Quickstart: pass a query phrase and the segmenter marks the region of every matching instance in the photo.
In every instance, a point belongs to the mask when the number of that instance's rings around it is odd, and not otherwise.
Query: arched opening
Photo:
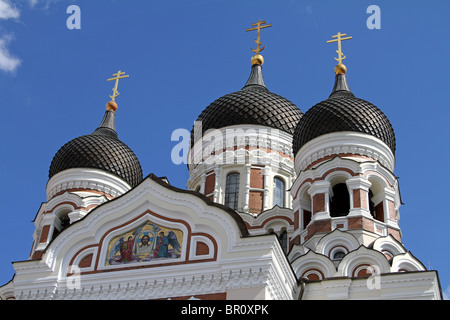
[[[383,203],[384,187],[383,183],[373,177],[368,180],[372,183],[368,193],[369,203],[369,209],[370,213],[375,219],[379,221],[384,222],[384,212]]]
[[[230,207],[231,208],[236,210],[238,208],[239,192],[239,185],[240,177],[239,173],[229,173],[226,178],[225,199],[225,205]]]
[[[349,213],[350,207],[350,199],[346,183],[338,183],[332,188],[333,194],[330,203],[330,217],[336,217],[345,216]]]
[[[303,228],[306,228],[311,221],[311,211],[305,210],[303,210]]]
[[[311,220],[312,215],[311,212],[312,212],[311,205],[311,197],[308,192],[309,191],[309,187],[305,187],[301,192],[300,201],[301,206],[299,219],[300,219],[299,223],[301,228],[303,228],[303,229],[307,227]]]
[[[371,215],[375,218],[376,216],[375,207],[374,203],[372,199],[373,199],[373,194],[372,190],[369,189],[368,197],[369,199],[369,211]]]
[[[70,225],[70,221],[69,214],[72,210],[65,208],[66,209],[62,209],[56,213],[57,218],[59,219],[61,228],[59,231],[61,231],[65,229]]]
[[[275,176],[274,180],[273,193],[273,206],[277,205],[280,207],[284,207],[285,205],[285,185],[284,181],[280,178]]]
[[[338,250],[333,253],[332,260],[337,261],[339,261],[343,259],[345,255],[345,252],[341,250]]]

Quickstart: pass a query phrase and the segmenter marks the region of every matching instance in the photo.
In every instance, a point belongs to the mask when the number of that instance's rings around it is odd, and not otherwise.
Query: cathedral
[[[351,91],[346,75],[347,69],[343,63],[342,42],[351,38],[340,32],[327,42],[338,44],[334,81],[329,78],[330,87],[323,90],[324,99],[303,113],[294,103],[271,91],[264,82],[261,29],[272,26],[260,20],[246,31],[257,31],[256,48],[251,60],[249,76],[240,90],[223,95],[206,107],[197,117],[192,128],[186,163],[189,174],[186,190],[171,186],[169,178],[143,172],[137,156],[119,137],[115,124],[119,80],[128,76],[119,70],[110,80],[116,83],[98,128],[66,143],[55,154],[49,168],[46,196],[33,221],[35,228],[29,257],[13,263],[15,274],[11,281],[0,287],[1,300],[312,300],[409,299],[442,300],[442,294],[437,271],[429,270],[402,243],[399,213],[401,202],[398,179],[394,173],[396,144],[394,129],[385,114],[376,106]]]

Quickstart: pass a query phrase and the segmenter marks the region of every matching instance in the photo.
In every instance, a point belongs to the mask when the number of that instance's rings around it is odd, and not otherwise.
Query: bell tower
[[[296,224],[295,243],[302,244],[316,241],[326,233],[336,229],[348,231],[356,236],[361,244],[368,245],[380,236],[392,235],[397,241],[401,241],[401,232],[398,224],[399,218],[400,197],[397,178],[394,174],[395,158],[395,134],[388,119],[381,110],[369,102],[355,97],[349,88],[346,77],[347,67],[341,63],[346,58],[342,52],[341,41],[352,39],[344,34],[338,33],[327,43],[338,42],[338,63],[335,68],[335,83],[329,98],[317,104],[308,110],[299,122],[294,135],[295,170],[298,176],[291,190],[294,201],[294,212]]]
[[[398,277],[402,283],[408,283],[410,276],[426,269],[424,265],[407,251],[401,241],[402,234],[399,225],[399,208],[401,204],[398,180],[394,173],[396,142],[394,131],[388,118],[380,109],[368,101],[358,98],[350,91],[346,77],[347,69],[342,62],[346,57],[342,52],[341,41],[352,39],[345,34],[337,33],[330,42],[338,42],[338,63],[335,68],[335,82],[330,96],[309,109],[298,122],[293,139],[293,151],[295,155],[295,169],[297,177],[291,189],[293,199],[294,229],[289,238],[290,246],[288,258],[299,281],[307,285],[306,294],[308,299],[347,299],[358,294],[360,288],[365,288],[372,294],[389,296],[391,279]],[[379,282],[375,286],[370,283],[374,279]]]

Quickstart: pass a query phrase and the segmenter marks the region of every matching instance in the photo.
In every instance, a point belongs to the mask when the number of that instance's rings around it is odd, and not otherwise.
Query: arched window
[[[369,190],[369,195],[368,193],[369,199],[369,210],[372,216],[377,220],[384,222],[384,215],[383,202],[378,203],[375,207],[375,205],[373,201],[374,194],[373,194],[372,190]]]
[[[226,179],[225,198],[225,205],[229,206],[231,208],[236,210],[238,208],[239,190],[239,182],[240,178],[239,173],[231,173],[229,174],[228,174]]]
[[[350,207],[350,199],[346,183],[338,183],[332,188],[333,192],[333,196],[330,203],[330,216],[333,217],[345,216],[349,213]]]
[[[276,177],[274,179],[273,199],[273,206],[277,205],[280,207],[284,207],[285,203],[285,185],[284,181],[280,178]]]
[[[70,221],[69,214],[72,210],[71,210],[67,208],[64,208],[56,212],[55,216],[59,219],[61,227],[61,231],[65,229],[70,225]]]
[[[332,260],[342,260],[345,255],[345,253],[343,251],[339,250],[337,252],[336,250],[333,254]]]

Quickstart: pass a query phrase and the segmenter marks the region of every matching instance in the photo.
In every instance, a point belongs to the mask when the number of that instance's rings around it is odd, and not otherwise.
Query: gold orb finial
[[[346,74],[347,70],[346,66],[344,64],[340,63],[335,66],[334,71],[336,75],[341,74]]]
[[[263,56],[259,54],[256,54],[252,56],[251,61],[252,65],[256,64],[261,65],[263,65],[264,61],[264,60]]]
[[[106,105],[106,109],[109,110],[116,111],[118,108],[118,106],[116,102],[111,100],[112,101],[109,101]]]

